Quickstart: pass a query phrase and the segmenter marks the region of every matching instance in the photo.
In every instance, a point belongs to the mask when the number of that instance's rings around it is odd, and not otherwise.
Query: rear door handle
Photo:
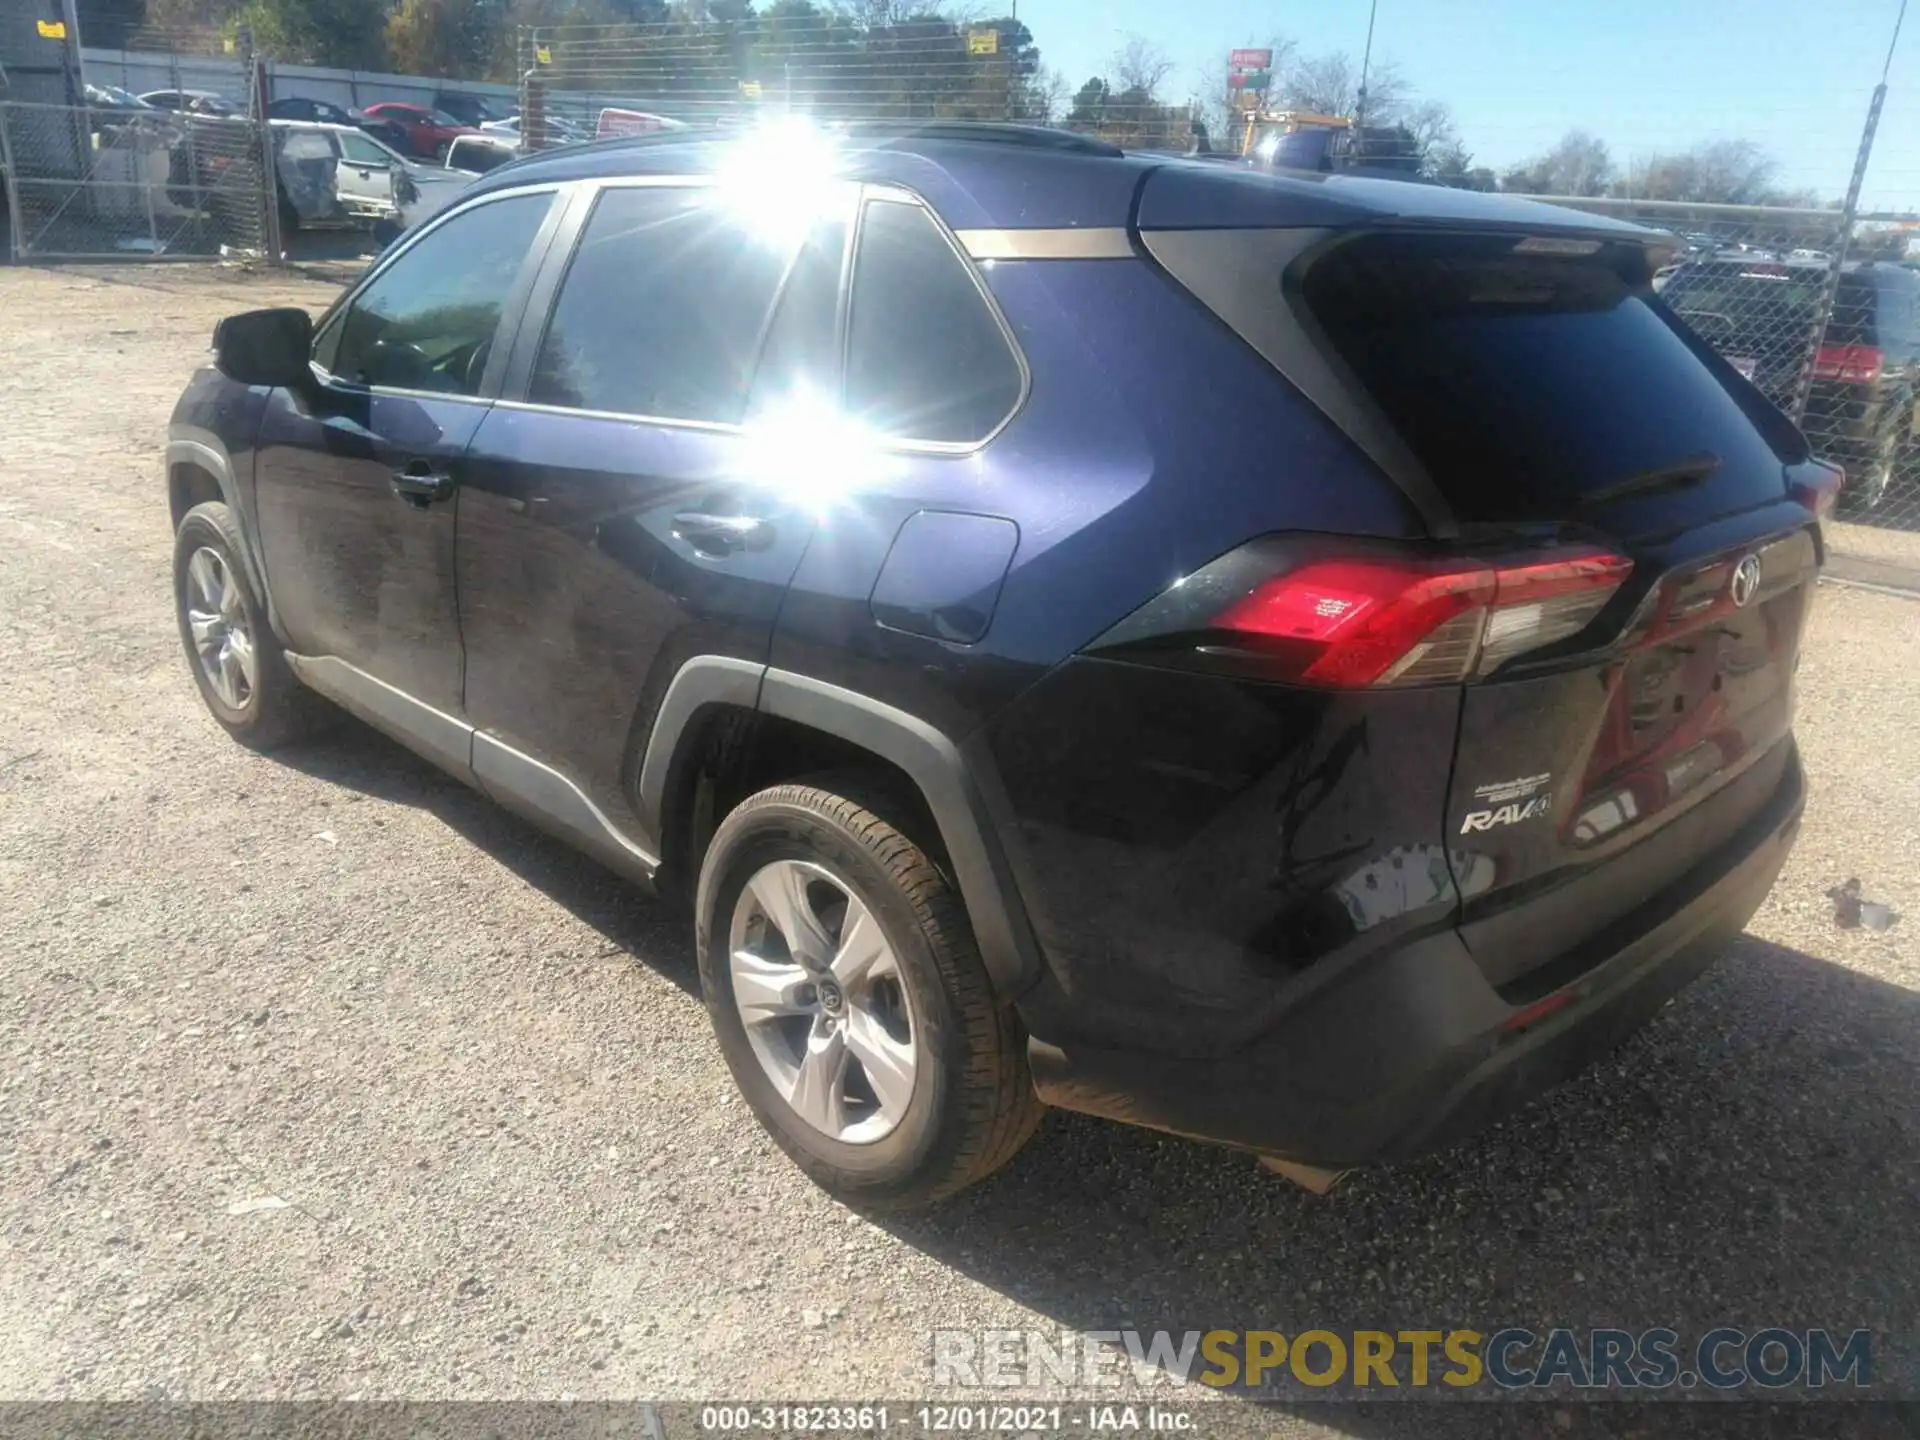
[[[455,483],[451,475],[434,469],[431,462],[424,460],[412,460],[393,474],[391,482],[394,492],[410,505],[423,509],[435,502],[450,499],[454,492]]]
[[[771,537],[772,525],[761,517],[690,511],[674,515],[673,533],[702,554],[723,555],[741,549],[763,544]]]

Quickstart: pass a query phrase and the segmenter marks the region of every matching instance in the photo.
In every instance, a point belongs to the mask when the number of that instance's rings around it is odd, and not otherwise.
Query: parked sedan
[[[434,95],[434,108],[463,124],[482,128],[489,122],[496,121],[512,112],[512,103],[492,97],[486,97],[458,91],[442,91]]]
[[[402,102],[380,102],[364,108],[366,117],[396,125],[404,136],[407,150],[414,156],[427,159],[438,159],[457,137],[480,133],[477,128],[465,125],[444,112]]]
[[[287,96],[271,101],[266,112],[271,119],[300,121],[351,126],[357,124],[354,112],[333,102],[302,96]]]

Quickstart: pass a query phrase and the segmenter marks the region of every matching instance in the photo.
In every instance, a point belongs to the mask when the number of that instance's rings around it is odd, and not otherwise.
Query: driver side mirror
[[[242,384],[293,388],[308,385],[312,373],[308,365],[313,339],[313,322],[307,311],[294,307],[251,311],[227,317],[217,324],[213,339],[215,366],[222,374]]]

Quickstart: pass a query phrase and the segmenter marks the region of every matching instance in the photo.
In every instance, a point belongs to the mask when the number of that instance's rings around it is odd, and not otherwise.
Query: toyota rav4
[[[1796,660],[1839,473],[1651,291],[1670,238],[1574,211],[1386,179],[1247,172],[1018,127],[930,126],[618,139],[502,166],[389,251],[317,323],[297,309],[231,317],[176,410],[167,449],[180,635],[211,715],[242,743],[270,749],[345,708],[620,872],[691,907],[706,1005],[730,1071],[760,1121],[811,1177],[851,1202],[906,1206],[947,1195],[1007,1161],[1051,1104],[1256,1151],[1301,1178],[1415,1154],[1550,1086],[1645,1019],[1743,928],[1787,858],[1804,800],[1791,728]]]

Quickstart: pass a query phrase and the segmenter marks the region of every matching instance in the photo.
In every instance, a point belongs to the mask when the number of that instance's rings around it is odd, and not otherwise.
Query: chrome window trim
[[[1129,232],[1123,227],[1104,228],[998,229],[989,228],[958,230],[953,235],[975,261],[1131,260],[1138,258]]]
[[[861,221],[868,203],[896,203],[916,206],[931,218],[983,300],[1014,359],[1020,378],[1019,393],[1006,415],[982,438],[964,443],[885,437],[876,444],[881,453],[951,458],[975,455],[994,442],[1024,409],[1032,390],[1032,370],[1012,327],[977,266],[938,213],[921,196],[899,186],[848,181],[856,187],[837,321],[841,359],[842,403],[851,337],[852,289],[857,280]],[[541,268],[555,267],[557,278],[546,301],[546,313],[540,317],[540,341],[533,345],[520,389],[523,395],[574,255],[600,191],[619,188],[712,188],[720,182],[714,175],[647,175],[607,177],[568,183],[581,196],[578,225],[573,226],[569,252],[563,257],[548,253]],[[503,396],[488,403],[512,411],[613,421],[721,435],[744,436],[752,433],[752,424],[701,420],[626,412],[591,410]],[[533,295],[543,289],[536,279]]]

